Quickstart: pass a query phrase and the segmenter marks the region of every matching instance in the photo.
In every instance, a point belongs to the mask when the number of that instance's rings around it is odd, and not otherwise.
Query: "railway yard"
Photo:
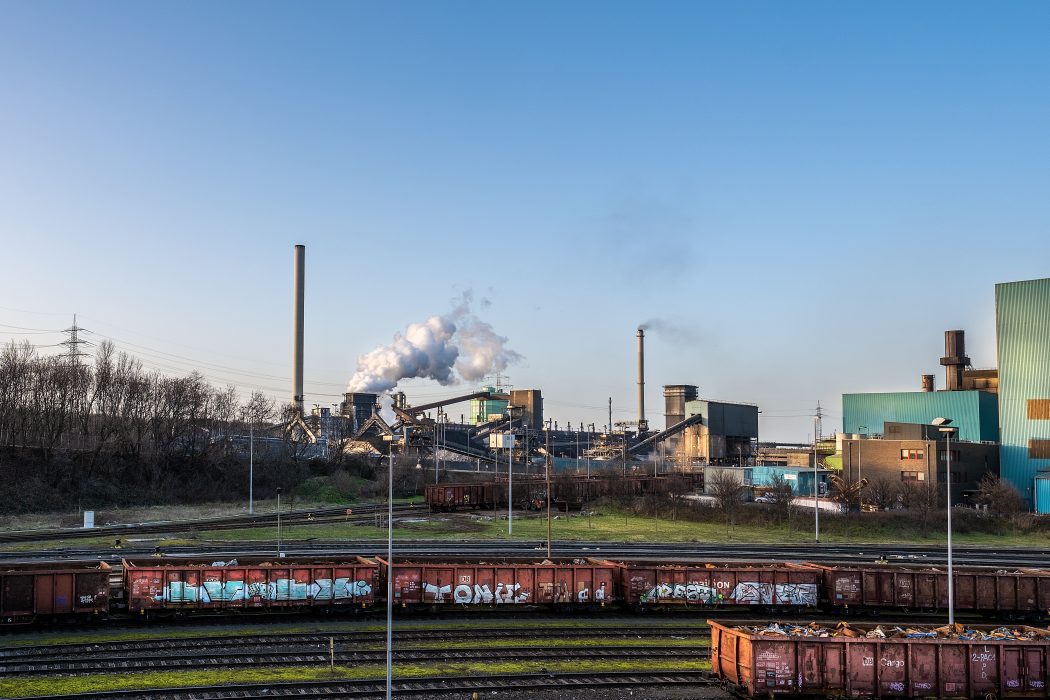
[[[835,631],[841,622],[874,622],[900,636],[918,626],[943,625],[944,549],[936,546],[873,544],[770,545],[714,542],[623,542],[581,539],[550,542],[527,539],[472,540],[398,539],[393,569],[381,558],[386,544],[378,539],[298,539],[294,528],[328,523],[371,526],[386,508],[367,505],[298,511],[281,515],[288,528],[278,558],[272,541],[250,540],[157,545],[189,529],[215,531],[270,527],[274,514],[112,526],[87,538],[83,530],[11,531],[0,534],[0,612],[0,697],[174,698],[384,697],[386,580],[393,570],[397,601],[393,642],[394,692],[398,697],[668,699],[764,694],[749,681],[768,671],[727,662],[726,641],[718,664],[712,664],[711,616],[728,629],[759,630],[775,619],[786,627],[816,623]],[[1046,630],[1050,602],[1050,553],[1042,549],[955,547],[956,605],[960,626],[1029,625]],[[1050,642],[1036,640],[1023,653],[1031,666],[1037,656],[1045,670],[1027,686],[1026,695],[1043,697]],[[428,514],[421,505],[398,505],[394,521],[476,517],[468,514]],[[19,575],[33,586],[18,610]],[[87,605],[82,593],[93,585],[106,594]],[[81,602],[62,607],[62,591],[76,592]],[[854,673],[829,657],[820,656],[820,665]],[[855,594],[848,605],[837,599],[847,589]],[[861,681],[850,676],[856,694],[863,695]],[[26,550],[50,542],[52,550]],[[1001,683],[1014,682],[1003,669]],[[515,597],[527,589],[533,598]],[[891,653],[898,647],[879,641]]]

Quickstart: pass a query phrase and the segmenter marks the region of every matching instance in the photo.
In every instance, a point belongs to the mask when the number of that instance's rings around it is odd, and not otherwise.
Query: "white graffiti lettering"
[[[508,584],[498,583],[494,592],[488,584],[476,584],[472,586],[464,583],[457,585],[453,590],[450,585],[439,586],[424,582],[423,587],[424,594],[433,596],[433,602],[446,602],[446,596],[451,596],[453,602],[458,604],[519,603],[528,602],[529,592],[523,589],[519,583]]]
[[[210,604],[214,602],[236,602],[254,598],[273,601],[314,601],[354,599],[370,596],[373,587],[365,580],[353,581],[347,578],[329,579],[317,579],[309,583],[304,583],[282,578],[275,581],[246,583],[242,581],[207,581],[200,585],[194,585],[179,581],[171,581],[154,598],[157,602]]]
[[[663,599],[682,600],[712,604],[737,604],[742,605],[765,604],[813,606],[817,604],[817,584],[778,584],[754,582],[739,582],[728,596],[706,583],[695,582],[686,584],[677,583],[672,585],[665,583],[658,583],[640,596],[641,603],[654,603]],[[715,586],[720,586],[724,582],[717,582]]]

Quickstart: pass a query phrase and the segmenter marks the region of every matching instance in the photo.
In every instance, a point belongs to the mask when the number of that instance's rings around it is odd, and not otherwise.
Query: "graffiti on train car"
[[[512,604],[529,602],[530,592],[522,587],[521,583],[497,583],[494,591],[489,584],[460,584],[454,587],[450,584],[435,584],[423,582],[423,592],[426,600],[436,602],[452,602],[460,604],[485,604],[490,603],[501,604],[510,603]]]
[[[739,582],[728,596],[707,583],[670,584],[662,583],[654,586],[640,596],[640,603],[651,603],[669,599],[714,604],[764,604],[768,605],[777,604],[811,606],[817,605],[817,585],[813,583],[781,583]]]
[[[353,580],[348,578],[326,579],[316,579],[309,583],[300,583],[291,579],[281,578],[271,582],[217,581],[206,581],[202,584],[190,584],[179,581],[170,581],[154,599],[159,602],[188,603],[234,602],[255,598],[274,601],[320,601],[354,599],[369,596],[373,589],[366,580]]]

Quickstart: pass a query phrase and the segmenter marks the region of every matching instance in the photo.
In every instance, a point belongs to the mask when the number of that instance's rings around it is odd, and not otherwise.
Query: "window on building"
[[[925,473],[921,471],[901,471],[901,481],[925,481]]]
[[[951,476],[953,483],[962,483],[964,479],[964,473],[961,471],[951,470]],[[946,470],[938,470],[938,482],[945,482],[947,477]]]
[[[959,462],[961,458],[960,450],[951,449],[951,460],[954,462]],[[941,462],[946,463],[948,456],[948,450],[940,450],[938,454],[938,458]]]
[[[1027,399],[1027,416],[1029,420],[1050,420],[1050,399]]]
[[[1034,459],[1050,459],[1050,440],[1046,439],[1030,439],[1028,448],[1029,454],[1029,458]]]
[[[923,449],[901,449],[901,460],[917,460],[925,458],[924,451]]]

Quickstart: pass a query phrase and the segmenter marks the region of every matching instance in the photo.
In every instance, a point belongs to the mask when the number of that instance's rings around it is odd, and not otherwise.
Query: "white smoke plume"
[[[391,390],[403,379],[412,378],[432,379],[443,385],[455,384],[462,380],[476,381],[493,372],[505,370],[510,364],[522,359],[518,353],[506,347],[507,338],[497,335],[490,324],[477,318],[471,310],[472,295],[468,290],[457,302],[452,311],[440,316],[433,316],[421,323],[410,324],[403,333],[396,333],[391,344],[379,347],[359,357],[356,371],[349,381],[347,391],[379,393]]]

